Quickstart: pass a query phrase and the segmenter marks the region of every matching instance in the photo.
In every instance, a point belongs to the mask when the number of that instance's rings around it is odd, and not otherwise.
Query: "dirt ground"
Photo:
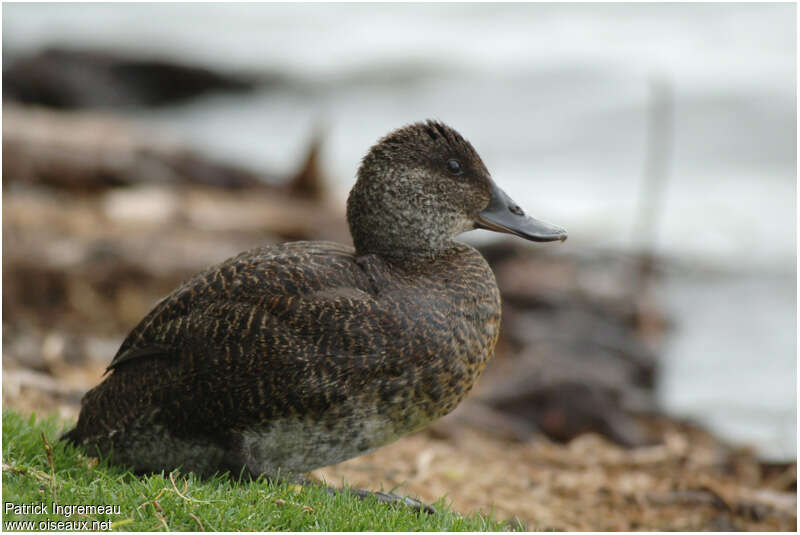
[[[502,441],[475,430],[462,429],[452,438],[435,438],[435,432],[425,432],[404,439],[369,455],[316,471],[315,475],[337,485],[344,481],[353,486],[375,488],[382,486],[432,501],[445,494],[456,510],[493,512],[497,518],[518,518],[530,530],[725,530],[796,530],[796,500],[794,494],[784,492],[786,483],[796,479],[796,466],[789,466],[765,481],[757,464],[746,452],[721,459],[713,440],[702,431],[685,429],[664,422],[665,444],[626,451],[595,435],[584,435],[563,446],[541,439],[522,444]]]

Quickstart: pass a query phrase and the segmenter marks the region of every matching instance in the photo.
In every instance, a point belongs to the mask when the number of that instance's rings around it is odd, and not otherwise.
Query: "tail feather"
[[[76,427],[62,435],[59,440],[64,441],[71,443],[76,446],[80,444],[80,437]]]

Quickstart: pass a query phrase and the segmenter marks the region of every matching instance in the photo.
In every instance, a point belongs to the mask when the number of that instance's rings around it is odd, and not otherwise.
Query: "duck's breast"
[[[500,322],[500,297],[493,273],[483,257],[474,249],[464,245],[432,261],[393,265],[379,264],[379,259],[365,270],[374,279],[387,281],[377,294],[383,307],[392,314],[399,327],[398,336],[389,347],[389,358],[396,359],[403,374],[381,386],[379,391],[385,404],[380,410],[392,415],[398,435],[411,432],[452,411],[470,390],[492,356],[497,339]],[[384,275],[376,277],[370,270],[383,270]]]

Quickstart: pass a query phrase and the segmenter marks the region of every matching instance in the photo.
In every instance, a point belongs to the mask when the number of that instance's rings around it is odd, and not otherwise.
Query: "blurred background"
[[[642,427],[642,414],[692,422],[734,448],[747,446],[759,462],[782,464],[796,460],[796,7],[790,4],[579,4],[299,5],[3,4],[4,363],[6,404],[24,405],[25,389],[49,389],[75,410],[77,392],[92,386],[124,335],[157,299],[184,277],[247,247],[290,239],[349,239],[342,222],[344,203],[361,157],[378,138],[399,126],[431,117],[449,123],[473,143],[497,182],[532,215],[568,228],[570,240],[557,247],[512,243],[480,230],[462,237],[481,248],[493,264],[504,295],[504,338],[471,413],[451,420],[486,426],[502,411],[506,427],[489,431],[525,441],[529,432],[566,442],[588,429],[628,448],[660,442]],[[527,387],[507,382],[510,375],[527,378]],[[103,311],[101,322],[89,316],[86,308]]]

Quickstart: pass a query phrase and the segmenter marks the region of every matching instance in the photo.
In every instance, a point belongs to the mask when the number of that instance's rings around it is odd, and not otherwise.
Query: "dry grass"
[[[316,471],[314,475],[336,484],[346,481],[351,485],[376,488],[397,486],[401,491],[430,501],[446,494],[456,511],[493,510],[498,519],[517,517],[533,530],[792,530],[796,530],[796,497],[794,492],[774,487],[796,480],[796,466],[789,466],[783,482],[771,487],[762,474],[756,459],[744,451],[730,452],[704,432],[662,420],[664,444],[626,451],[594,435],[584,435],[563,446],[541,439],[524,444],[504,442],[472,429],[460,429],[456,435],[443,440],[434,438],[435,432],[419,433],[368,455]]]

